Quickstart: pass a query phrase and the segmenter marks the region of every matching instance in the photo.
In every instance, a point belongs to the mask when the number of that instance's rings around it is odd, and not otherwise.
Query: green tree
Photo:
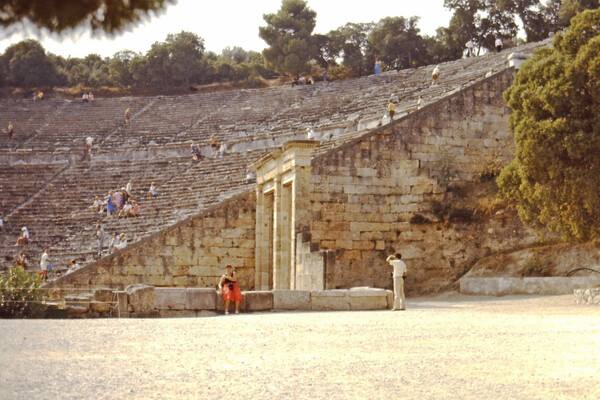
[[[12,26],[24,20],[28,20],[38,27],[47,29],[53,32],[60,32],[82,26],[89,26],[95,31],[100,30],[112,33],[121,30],[128,24],[139,21],[152,12],[160,11],[174,0],[135,0],[119,1],[97,0],[62,0],[58,1],[38,0],[2,0],[0,4],[0,25],[5,27]]]
[[[553,47],[540,50],[520,68],[514,83],[503,96],[514,112],[510,119],[510,128],[515,132],[516,152],[515,158],[499,175],[498,184],[507,198],[517,201],[519,214],[524,222],[546,227],[562,233],[566,238],[587,239],[600,236],[600,14],[600,9],[581,13],[572,19],[570,28],[564,33],[557,34]]]
[[[5,74],[5,83],[12,86],[18,87],[29,88],[43,86],[55,86],[60,80],[56,67],[48,56],[40,43],[34,40],[26,40],[18,43],[7,48],[5,52],[0,58],[0,63]]]
[[[134,78],[131,69],[131,63],[135,58],[140,57],[139,53],[128,50],[124,50],[119,52],[115,53],[108,64],[108,78],[112,84],[117,86],[126,87],[134,84]]]
[[[316,22],[316,12],[309,8],[305,0],[282,0],[282,6],[276,14],[266,14],[262,16],[268,25],[259,28],[259,36],[270,46],[262,51],[267,67],[281,74],[297,75],[307,71],[309,61],[317,57],[319,49],[312,35]]]
[[[370,33],[368,38],[369,48],[368,52],[370,56],[369,61],[373,61],[378,58],[392,68],[397,69],[410,68],[427,64],[428,62],[428,54],[424,38],[420,36],[417,25],[419,18],[414,16],[408,19],[402,17],[386,17],[379,21]]]
[[[16,318],[41,317],[45,309],[43,302],[47,294],[46,292],[40,289],[43,282],[41,275],[25,271],[22,266],[16,266],[9,269],[6,275],[0,275],[0,318]]]
[[[343,26],[331,31],[327,35],[327,41],[324,47],[324,57],[327,63],[331,65],[335,65],[338,58],[342,59],[343,66],[352,72],[356,76],[367,74],[371,71],[371,67],[367,62],[366,55],[369,43],[368,36],[373,28],[374,24],[368,23],[348,23]]]
[[[200,74],[202,67],[202,60],[204,49],[204,40],[197,35],[191,32],[181,31],[178,35],[169,34],[166,39],[166,48],[168,52],[168,70],[170,74],[170,78],[184,87],[189,87],[192,79]]]

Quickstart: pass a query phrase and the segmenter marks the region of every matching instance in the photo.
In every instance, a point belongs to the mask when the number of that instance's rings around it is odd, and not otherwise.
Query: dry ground
[[[260,313],[188,319],[96,320],[0,320],[0,399],[253,399],[326,399],[600,399],[600,307],[575,305],[571,296],[539,297],[514,296],[498,298],[449,295],[408,300],[408,311]]]

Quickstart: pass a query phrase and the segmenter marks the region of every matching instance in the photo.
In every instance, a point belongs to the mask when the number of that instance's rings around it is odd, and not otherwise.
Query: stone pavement
[[[471,297],[452,293],[435,297],[408,299],[408,311],[304,312],[272,312],[188,319],[24,320],[0,320],[0,399],[203,399],[222,398],[381,399],[600,399],[600,345],[600,308],[595,306],[576,306],[573,296],[541,296]]]

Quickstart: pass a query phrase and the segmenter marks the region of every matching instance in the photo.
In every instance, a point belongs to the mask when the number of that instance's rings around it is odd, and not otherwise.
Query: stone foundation
[[[460,279],[460,292],[465,294],[474,295],[489,295],[493,296],[514,295],[528,294],[533,295],[558,295],[571,294],[576,289],[585,289],[600,284],[600,278],[592,277],[533,277],[529,278],[464,278]]]
[[[574,295],[576,304],[585,305],[600,305],[600,287],[589,289],[574,289]]]

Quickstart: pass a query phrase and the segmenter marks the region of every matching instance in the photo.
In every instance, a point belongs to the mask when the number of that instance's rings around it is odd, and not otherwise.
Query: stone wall
[[[498,296],[524,294],[557,295],[572,294],[577,289],[586,289],[591,288],[600,284],[600,277],[592,276],[584,277],[539,277],[517,278],[504,277],[496,278],[467,278],[465,277],[460,279],[460,292],[465,294],[474,295],[489,295]]]
[[[230,264],[236,267],[241,288],[250,290],[254,288],[255,240],[255,193],[252,191],[226,201],[197,216],[183,221],[164,231],[158,233],[97,262],[61,278],[53,284],[56,286],[67,287],[109,286],[113,288],[123,288],[131,284],[140,283],[160,287],[216,287],[225,265]]]
[[[514,145],[508,122],[509,111],[502,98],[502,93],[512,82],[514,71],[509,69],[458,93],[443,101],[434,103],[376,131],[316,158],[312,161],[311,190],[310,246],[303,247],[333,253],[326,261],[325,289],[359,286],[391,287],[390,268],[385,261],[386,255],[396,251],[401,252],[410,269],[406,287],[408,293],[421,293],[439,290],[454,281],[477,259],[506,244],[505,236],[495,236],[495,228],[512,230],[509,236],[520,239],[522,245],[535,240],[534,236],[523,234],[521,225],[516,219],[489,221],[484,224],[469,224],[415,223],[415,214],[427,215],[431,210],[431,201],[443,200],[449,181],[472,181],[492,163],[504,163],[510,159]],[[303,259],[303,254],[297,254],[297,259]]]

